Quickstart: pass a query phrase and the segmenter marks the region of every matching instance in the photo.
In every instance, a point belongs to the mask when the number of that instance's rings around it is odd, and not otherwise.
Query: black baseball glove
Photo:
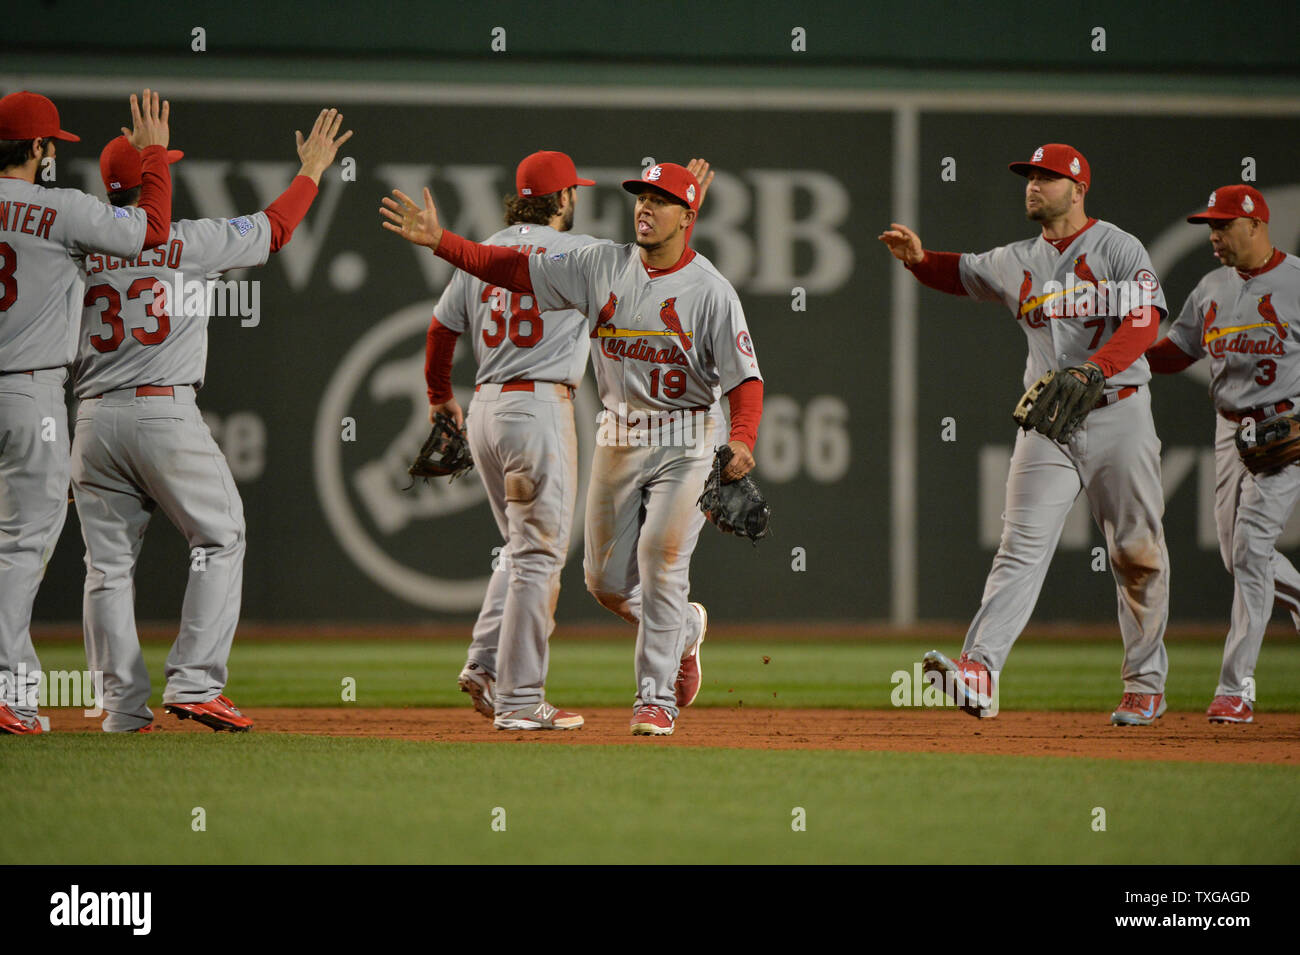
[[[1247,468],[1254,474],[1271,474],[1300,460],[1300,422],[1295,415],[1286,414],[1261,422],[1254,426],[1254,440],[1250,440],[1249,430],[1243,425],[1237,429],[1235,443],[1240,457]]]
[[[1105,377],[1096,365],[1087,363],[1058,372],[1049,371],[1031,386],[1021,398],[1013,412],[1013,418],[1026,432],[1032,429],[1062,444],[1067,443],[1096,405],[1105,387]]]
[[[452,419],[438,412],[430,434],[407,472],[413,477],[425,479],[450,475],[451,481],[474,466],[468,442],[463,432],[457,429]]]
[[[747,475],[735,481],[725,482],[722,476],[734,453],[728,445],[716,448],[713,466],[702,493],[697,502],[705,516],[721,530],[757,542],[770,534],[770,508],[752,477]]]

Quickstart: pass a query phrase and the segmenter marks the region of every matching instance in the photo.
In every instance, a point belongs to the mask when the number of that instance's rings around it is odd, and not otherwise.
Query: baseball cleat
[[[20,717],[7,704],[0,704],[0,734],[23,735],[35,735],[44,732],[44,728],[38,718],[29,722]]]
[[[702,684],[702,669],[700,663],[700,651],[707,629],[708,615],[703,605],[697,602],[693,602],[689,605],[694,608],[701,617],[701,631],[697,640],[681,660],[675,683],[676,704],[679,708],[691,705],[697,696]]]
[[[1209,721],[1215,723],[1253,723],[1253,707],[1240,696],[1216,695],[1206,712]]]
[[[1151,725],[1164,714],[1167,708],[1163,694],[1143,694],[1126,692],[1123,696],[1120,705],[1111,715],[1111,723],[1118,726],[1137,725]]]
[[[631,735],[672,735],[674,728],[674,720],[663,707],[654,704],[636,705],[631,721]]]
[[[493,698],[495,680],[481,664],[471,661],[466,664],[459,675],[458,681],[461,691],[469,694],[474,710],[490,720],[495,717]]]
[[[575,713],[561,710],[543,700],[536,705],[496,715],[494,719],[494,726],[499,730],[579,730],[584,724],[584,717]]]
[[[227,697],[220,695],[211,700],[198,703],[165,703],[165,710],[183,720],[191,718],[216,731],[244,732],[250,730],[254,721],[243,715]]]
[[[999,703],[994,676],[985,665],[971,659],[965,654],[955,662],[935,649],[924,654],[922,664],[923,672],[937,674],[939,686],[963,712],[981,719],[996,717],[999,711]]]

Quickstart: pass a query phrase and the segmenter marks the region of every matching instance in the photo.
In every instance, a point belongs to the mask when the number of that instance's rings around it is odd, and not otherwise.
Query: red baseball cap
[[[683,166],[672,163],[662,163],[647,168],[639,179],[625,180],[622,185],[625,190],[635,195],[648,188],[662,193],[684,204],[693,210],[699,211],[700,187],[697,178]]]
[[[1037,147],[1029,162],[1012,162],[1008,167],[1012,172],[1025,177],[1033,170],[1046,171],[1086,185],[1091,185],[1090,167],[1085,157],[1076,149],[1070,145],[1057,143],[1049,143]]]
[[[121,135],[109,142],[100,155],[100,169],[102,179],[107,190],[112,192],[133,188],[140,185],[142,181],[142,166],[140,153],[125,135]],[[168,163],[174,163],[183,157],[183,151],[169,149],[166,154]]]
[[[1252,187],[1245,185],[1230,185],[1216,189],[1210,196],[1206,210],[1187,218],[1188,223],[1201,223],[1215,221],[1224,221],[1240,217],[1253,218],[1265,223],[1269,222],[1269,209],[1261,193]]]
[[[576,185],[595,186],[595,181],[578,177],[573,160],[566,153],[555,151],[539,151],[528,156],[518,164],[516,175],[517,195],[523,197],[548,195]]]
[[[18,91],[0,98],[0,140],[25,140],[41,138],[50,138],[74,142],[80,141],[80,137],[61,129],[58,112],[53,102],[45,96],[27,91]]]

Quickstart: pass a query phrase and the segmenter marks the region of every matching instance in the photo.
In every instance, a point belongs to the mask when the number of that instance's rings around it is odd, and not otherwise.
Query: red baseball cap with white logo
[[[662,163],[647,168],[639,179],[631,179],[623,182],[623,189],[635,195],[648,188],[662,193],[684,204],[694,211],[698,211],[700,196],[700,186],[696,177],[683,166],[672,163]]]
[[[573,160],[566,153],[555,151],[539,151],[528,156],[518,164],[516,175],[517,195],[521,197],[533,197],[551,194],[576,185],[585,186],[595,186],[595,181],[578,177]]]
[[[1057,143],[1047,143],[1037,148],[1028,162],[1011,162],[1008,167],[1011,171],[1025,177],[1030,171],[1039,170],[1055,174],[1089,186],[1091,179],[1089,162],[1079,151],[1070,145]]]
[[[140,153],[124,134],[109,142],[100,155],[100,167],[102,179],[107,190],[113,192],[133,188],[142,184],[142,166]],[[168,149],[166,155],[168,164],[173,163],[184,157],[182,151]]]
[[[1230,185],[1216,189],[1210,196],[1205,210],[1187,218],[1188,223],[1199,223],[1229,220],[1240,217],[1257,219],[1265,223],[1269,222],[1269,209],[1261,193],[1252,187],[1245,185]]]
[[[58,112],[53,102],[45,96],[27,91],[19,91],[0,98],[0,140],[28,140],[40,138],[50,138],[74,142],[80,141],[80,137],[61,129]]]

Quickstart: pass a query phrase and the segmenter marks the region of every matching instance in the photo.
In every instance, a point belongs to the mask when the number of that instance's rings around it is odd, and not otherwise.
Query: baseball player
[[[0,98],[0,733],[33,734],[43,731],[36,714],[40,667],[29,633],[33,603],[47,563],[63,527],[68,503],[69,445],[64,387],[68,366],[74,359],[81,290],[79,259],[92,251],[127,258],[165,239],[170,220],[171,182],[166,159],[169,105],[147,88],[141,98],[131,95],[130,148],[138,153],[143,176],[139,208],[118,210],[77,190],[45,188],[35,182],[46,160],[55,158],[55,140],[77,142],[80,138],[61,129],[56,106],[44,96],[22,90]]]
[[[1210,393],[1217,413],[1215,439],[1216,480],[1215,513],[1222,560],[1234,579],[1234,600],[1220,678],[1207,714],[1210,722],[1245,723],[1253,722],[1253,674],[1275,598],[1296,617],[1300,610],[1300,573],[1275,545],[1300,495],[1300,468],[1291,465],[1273,473],[1251,474],[1238,453],[1235,437],[1242,426],[1258,431],[1276,417],[1293,411],[1300,401],[1300,259],[1274,248],[1269,235],[1269,208],[1260,192],[1247,185],[1229,185],[1212,192],[1206,209],[1188,218],[1189,223],[1208,223],[1212,250],[1222,266],[1204,277],[1193,290],[1169,333],[1146,353],[1153,372],[1179,372],[1208,354],[1211,372]]]
[[[245,531],[242,503],[227,463],[195,405],[195,395],[204,382],[212,291],[207,282],[226,270],[260,265],[286,244],[316,197],[320,179],[351,132],[340,133],[343,116],[333,109],[320,112],[308,137],[295,133],[302,167],[287,189],[262,212],[230,219],[183,220],[172,224],[165,240],[128,259],[94,254],[84,258],[85,293],[73,375],[79,404],[72,453],[73,490],[86,548],[85,641],[89,667],[103,672],[105,732],[146,732],[152,729],[151,686],[135,629],[133,576],[144,533],[154,510],[160,508],[190,544],[189,575],[178,636],[166,661],[165,709],[183,719],[192,718],[215,730],[245,731],[254,723],[222,694],[241,600]],[[108,143],[100,157],[101,174],[112,204],[126,211],[138,200],[142,171],[136,152],[123,137]]]
[[[554,607],[568,547],[577,482],[577,448],[571,398],[585,371],[589,345],[585,316],[571,309],[540,313],[532,296],[487,285],[458,270],[437,306],[428,337],[426,370],[432,418],[442,412],[461,424],[462,411],[452,394],[450,378],[454,347],[459,334],[470,328],[478,369],[469,433],[474,459],[505,543],[496,562],[459,684],[479,712],[493,719],[498,729],[575,729],[584,725],[582,716],[557,709],[543,699],[550,636],[554,629]],[[505,199],[507,227],[485,241],[539,256],[606,241],[571,232],[579,187],[595,184],[578,176],[572,159],[562,152],[544,151],[527,156],[516,169],[516,195]],[[690,168],[701,180],[701,201],[710,179],[707,162],[693,159]]]
[[[1082,153],[1066,144],[1040,146],[1029,161],[1009,164],[1011,170],[1026,178],[1026,217],[1041,224],[1041,235],[975,255],[926,251],[915,232],[897,223],[879,237],[923,284],[947,292],[1004,305],[1021,325],[1029,345],[1024,381],[1027,388],[1049,370],[1105,385],[1095,407],[1065,444],[1036,431],[1018,432],[1008,480],[1003,534],[980,604],[956,663],[936,651],[926,655],[926,670],[942,674],[944,688],[965,711],[985,718],[997,715],[996,677],[1029,618],[1068,513],[1081,489],[1105,538],[1118,597],[1120,631],[1124,642],[1123,697],[1110,719],[1115,725],[1149,725],[1163,713],[1167,660],[1163,639],[1168,610],[1168,558],[1161,521],[1160,446],[1151,416],[1148,367],[1142,353],[1153,341],[1166,305],[1147,252],[1136,238],[1084,212],[1084,197],[1090,186],[1090,168]]]
[[[440,228],[430,192],[425,188],[423,210],[398,190],[382,207],[384,226],[493,285],[535,296],[539,309],[576,308],[588,317],[589,336],[598,343],[592,362],[603,402],[586,515],[585,577],[588,589],[606,607],[638,626],[635,668],[638,694],[631,722],[633,735],[671,735],[679,709],[693,701],[700,684],[698,651],[708,623],[703,606],[689,602],[689,562],[704,519],[696,505],[722,434],[721,394],[728,395],[731,411],[729,480],[742,476],[754,467],[752,451],[761,414],[762,381],[741,305],[733,288],[687,241],[702,198],[700,183],[686,167],[663,162],[622,185],[638,197],[634,209],[635,244],[594,244],[575,251],[528,257],[515,250],[469,242]]]
[[[478,710],[502,730],[578,729],[584,718],[547,703],[544,691],[561,572],[566,559],[577,485],[577,440],[571,399],[585,372],[588,352],[585,317],[571,309],[541,314],[533,297],[488,285],[458,270],[438,302],[429,330],[426,369],[431,418],[443,412],[461,426],[464,417],[451,389],[452,357],[458,337],[469,330],[478,370],[467,430],[475,463],[504,542],[495,566],[458,683]],[[596,184],[578,176],[573,160],[563,152],[541,151],[526,157],[516,168],[516,194],[505,201],[507,227],[485,241],[535,255],[570,251],[602,240],[571,234],[578,187]]]

